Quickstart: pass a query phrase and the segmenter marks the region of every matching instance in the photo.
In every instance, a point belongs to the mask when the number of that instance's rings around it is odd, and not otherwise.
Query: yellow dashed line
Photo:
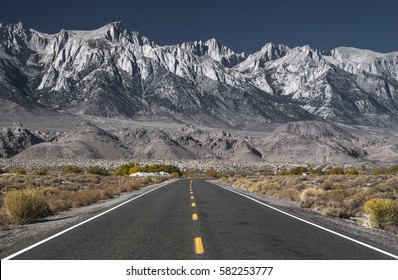
[[[201,237],[196,237],[194,238],[195,254],[203,254],[204,252],[204,248],[203,246]],[[191,200],[194,200],[193,192],[192,187],[192,181],[191,179],[189,186],[190,190],[190,194]],[[192,214],[192,220],[196,221],[197,219],[198,221],[198,215],[199,214],[196,213]],[[191,205],[192,207],[196,207],[196,203],[192,201]]]
[[[199,237],[195,237],[194,241],[195,245],[195,253],[198,254],[203,254],[204,252],[204,248],[202,243],[202,239]]]

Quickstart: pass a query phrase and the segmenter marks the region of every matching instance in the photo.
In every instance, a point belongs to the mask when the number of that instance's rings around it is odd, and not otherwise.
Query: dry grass
[[[23,209],[20,219],[15,218],[15,214],[12,214],[10,210],[13,205],[17,205],[16,200],[11,201],[9,197],[19,197],[29,190],[33,193],[40,194],[41,200],[46,206],[48,210],[45,215],[67,210],[67,209],[89,205],[97,202],[101,200],[112,198],[124,192],[130,192],[152,184],[157,184],[169,178],[141,178],[137,177],[133,178],[126,176],[102,176],[94,174],[55,172],[46,175],[31,173],[27,175],[16,174],[0,177],[0,188],[1,192],[0,199],[0,224],[6,225],[10,223],[21,223],[32,222],[41,215],[24,218],[27,214],[24,208],[29,209],[29,200],[24,196],[17,201],[21,202],[18,207]]]
[[[17,189],[9,191],[5,196],[4,201],[4,206],[5,212],[9,217],[11,221],[18,224],[22,224],[34,221],[37,219],[47,216],[51,213],[47,203],[46,202],[42,191],[37,189],[31,188],[20,190]]]
[[[324,175],[296,176],[243,176],[235,175],[230,177],[220,178],[221,182],[234,185],[250,191],[287,199],[298,202],[301,206],[316,211],[325,215],[362,221],[366,220],[369,216],[364,210],[364,204],[368,201],[375,198],[387,199],[398,202],[398,176],[394,175]],[[388,227],[393,231],[397,231],[397,225]],[[376,227],[374,222],[371,227]]]

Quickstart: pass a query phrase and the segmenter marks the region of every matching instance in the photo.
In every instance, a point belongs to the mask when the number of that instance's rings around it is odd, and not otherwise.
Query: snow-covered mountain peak
[[[202,40],[184,43],[183,43],[178,46],[180,47],[187,50],[191,52],[197,56],[203,56],[207,55],[213,59],[217,61],[221,61],[223,57],[227,57],[231,56],[235,54],[232,50],[225,46],[219,43],[216,39],[213,38],[206,41],[202,41]]]

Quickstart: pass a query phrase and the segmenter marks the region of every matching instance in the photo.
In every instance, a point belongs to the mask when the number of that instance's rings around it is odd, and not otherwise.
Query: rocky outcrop
[[[8,128],[4,128],[0,133],[0,157],[5,158],[12,157],[16,155],[22,151],[34,145],[44,142],[46,140],[41,137],[32,133],[31,131],[23,127],[23,125],[19,123],[14,123]]]

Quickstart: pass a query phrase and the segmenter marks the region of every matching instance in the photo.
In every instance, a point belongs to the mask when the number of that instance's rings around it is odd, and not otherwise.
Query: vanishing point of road
[[[120,260],[147,259],[271,259],[279,260],[284,259],[296,260],[307,259],[313,260],[324,259],[338,259],[342,260],[355,259],[392,259],[398,254],[390,249],[380,249],[363,245],[368,242],[359,240],[344,233],[343,238],[337,230],[316,225],[296,218],[227,189],[201,179],[182,179],[164,185],[137,197],[122,205],[106,213],[63,232],[11,256],[12,259],[39,259],[44,260],[55,259],[59,260],[66,259],[116,259]]]

